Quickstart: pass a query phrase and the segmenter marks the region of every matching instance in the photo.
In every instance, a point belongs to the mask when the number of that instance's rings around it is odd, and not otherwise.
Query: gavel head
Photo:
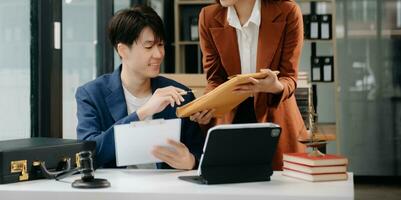
[[[81,179],[84,181],[90,181],[94,179],[94,175],[93,162],[92,155],[91,151],[83,151],[79,153],[78,152],[80,165],[82,175]]]
[[[77,170],[82,174],[81,179],[76,180],[72,183],[72,187],[77,188],[103,188],[110,187],[110,183],[106,179],[102,179],[94,178],[94,172],[92,155],[91,151],[83,151],[79,153],[78,154],[79,162],[79,166],[77,166],[76,170]]]

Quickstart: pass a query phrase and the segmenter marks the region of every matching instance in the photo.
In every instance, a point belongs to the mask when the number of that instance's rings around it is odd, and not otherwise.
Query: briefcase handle
[[[44,176],[48,179],[57,179],[57,177],[63,174],[67,173],[71,171],[71,158],[67,158],[65,159],[66,167],[64,170],[58,171],[53,172],[48,170],[46,166],[45,161],[41,161],[40,164],[40,168]]]
[[[82,173],[81,179],[76,180],[72,183],[72,187],[77,188],[103,188],[110,187],[110,183],[105,179],[94,178],[94,172],[92,155],[92,151],[83,151],[78,153],[77,168],[71,169],[71,158],[66,159],[67,169],[60,171],[54,172],[50,172],[46,167],[45,162],[40,162],[40,167],[42,171],[46,178],[54,179],[59,180],[63,178],[67,177],[76,173]]]

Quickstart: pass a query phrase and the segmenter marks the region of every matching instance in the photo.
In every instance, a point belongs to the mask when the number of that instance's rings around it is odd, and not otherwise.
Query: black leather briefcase
[[[93,141],[83,141],[54,138],[29,138],[27,139],[23,139],[0,141],[0,184],[17,182],[31,180],[40,179],[45,177],[40,165],[44,161],[48,170],[51,171],[59,171],[64,169],[68,166],[72,168],[76,166],[79,161],[78,153],[82,151],[91,151],[93,155],[97,144]]]

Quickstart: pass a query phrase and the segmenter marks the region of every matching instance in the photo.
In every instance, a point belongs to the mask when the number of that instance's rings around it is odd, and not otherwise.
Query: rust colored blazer
[[[282,154],[288,152],[300,152],[305,151],[305,145],[298,143],[298,137],[302,137],[306,136],[306,131],[303,120],[298,109],[294,95],[298,71],[299,60],[303,43],[303,27],[302,14],[297,4],[292,1],[270,1],[266,3],[262,0],[261,9],[261,23],[259,29],[259,36],[257,54],[257,71],[263,68],[267,68],[280,71],[279,80],[284,86],[284,91],[280,94],[260,93],[255,96],[254,106],[258,122],[272,122],[278,124],[282,127],[282,131],[273,164],[274,170],[281,170],[283,165]],[[200,45],[203,55],[203,67],[206,74],[208,84],[206,89],[206,93],[210,91],[227,80],[227,77],[241,73],[240,59],[236,33],[236,29],[228,25],[227,18],[227,9],[218,4],[214,4],[203,8],[199,16]],[[222,118],[216,119],[215,123],[219,124],[226,123],[231,123],[235,115],[235,109]]]

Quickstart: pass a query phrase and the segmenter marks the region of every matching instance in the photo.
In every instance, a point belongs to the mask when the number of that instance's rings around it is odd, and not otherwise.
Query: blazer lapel
[[[229,77],[230,76],[242,73],[241,72],[240,59],[236,32],[235,28],[231,27],[228,23],[226,17],[227,12],[227,8],[220,11],[214,18],[223,26],[221,27],[209,28],[214,42],[217,48],[222,64],[226,71]]]
[[[275,67],[277,66],[270,66],[273,59],[277,50],[282,37],[285,26],[285,21],[274,22],[282,12],[276,3],[272,2],[273,3],[262,3],[261,14],[261,24],[259,30],[259,35],[257,57],[257,72],[261,70],[259,69]]]
[[[115,122],[127,116],[128,115],[126,102],[121,82],[120,73],[121,75],[121,67],[120,65],[119,69],[114,71],[111,76],[109,82],[108,89],[110,90],[110,94],[106,97],[106,103],[111,114]]]

